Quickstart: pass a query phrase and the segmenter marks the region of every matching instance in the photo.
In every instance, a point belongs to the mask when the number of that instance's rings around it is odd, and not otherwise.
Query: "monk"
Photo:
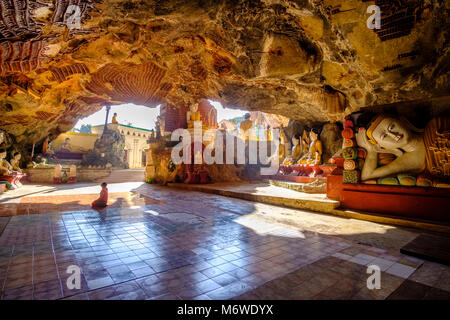
[[[103,208],[107,206],[108,198],[108,194],[107,183],[103,182],[101,185],[102,189],[100,193],[100,195],[98,199],[93,202],[92,203],[92,208]]]

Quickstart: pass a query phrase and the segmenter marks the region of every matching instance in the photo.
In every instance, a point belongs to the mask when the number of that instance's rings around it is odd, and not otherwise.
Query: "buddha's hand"
[[[369,141],[366,134],[366,130],[362,128],[360,128],[357,133],[356,135],[356,139],[358,146],[364,148],[368,153],[371,152],[378,152],[376,145],[373,144],[369,142]]]

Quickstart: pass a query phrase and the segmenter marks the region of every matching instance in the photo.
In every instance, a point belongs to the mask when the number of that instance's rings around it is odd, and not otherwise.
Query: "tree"
[[[82,133],[92,133],[91,126],[90,124],[84,125],[85,124],[81,125],[79,132]]]

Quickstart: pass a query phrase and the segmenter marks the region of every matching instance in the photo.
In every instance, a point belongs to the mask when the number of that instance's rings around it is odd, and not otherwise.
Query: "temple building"
[[[450,80],[449,1],[433,0],[263,0],[206,1],[68,0],[2,0],[0,10],[0,300],[111,300],[450,300]],[[81,119],[102,114],[91,133],[73,132]],[[136,124],[153,130],[121,124],[121,118]],[[155,112],[144,117],[137,107]],[[339,311],[335,307],[319,309],[332,311],[334,317]],[[186,301],[179,316],[194,302]],[[300,303],[291,314],[304,311]]]
[[[154,134],[153,130],[146,129],[134,127],[128,125],[118,124],[118,130],[125,138],[125,147],[124,149],[125,153],[124,158],[127,163],[129,168],[141,168],[145,167],[146,161],[146,155],[145,151],[148,147],[148,139]],[[104,129],[104,125],[98,125],[96,126],[92,126],[92,133],[98,136],[102,135]]]

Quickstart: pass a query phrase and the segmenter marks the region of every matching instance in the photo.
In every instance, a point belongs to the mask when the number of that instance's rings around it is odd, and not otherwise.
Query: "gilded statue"
[[[13,171],[18,171],[16,172],[22,173],[22,169],[20,168],[20,164],[21,154],[19,152],[15,152],[17,153],[14,153],[13,157],[10,162],[10,164],[13,169]]]
[[[8,176],[12,174],[13,172],[13,168],[11,164],[6,160],[7,153],[6,150],[0,150],[0,175],[4,176]]]
[[[296,163],[300,158],[302,154],[301,145],[300,147],[299,141],[299,137],[297,136],[293,136],[292,139],[292,143],[293,147],[292,148],[291,155],[287,157],[286,158],[283,163],[285,165],[292,165]]]
[[[308,150],[300,159],[297,163],[302,164],[317,165],[322,164],[322,159],[323,147],[322,143],[318,137],[319,132],[315,129],[311,129],[309,136],[309,140],[310,142],[307,150]]]
[[[245,140],[249,140],[249,138],[254,136],[253,127],[253,123],[250,119],[251,116],[250,113],[246,113],[244,116],[244,120],[240,123],[239,129],[239,133],[241,137]]]
[[[117,113],[114,113],[112,120],[112,124],[118,124],[117,117]]]
[[[308,134],[306,129],[304,130],[303,131],[301,143],[302,155],[307,153],[307,152],[309,148],[309,144],[310,146],[311,141]]]
[[[195,103],[190,105],[190,109],[186,112],[186,117],[188,128],[193,128],[194,126],[194,122],[199,121],[201,121],[201,115],[199,111],[198,110],[198,104]]]
[[[357,144],[368,152],[362,169],[361,176],[362,180],[374,179],[388,176],[394,174],[407,172],[414,173],[425,172],[444,179],[448,181],[450,174],[449,150],[450,146],[450,118],[436,118],[430,121],[424,131],[414,127],[406,120],[384,114],[373,116],[370,121],[361,128],[360,127],[356,136]],[[397,157],[388,164],[377,167],[378,153],[392,153]]]

